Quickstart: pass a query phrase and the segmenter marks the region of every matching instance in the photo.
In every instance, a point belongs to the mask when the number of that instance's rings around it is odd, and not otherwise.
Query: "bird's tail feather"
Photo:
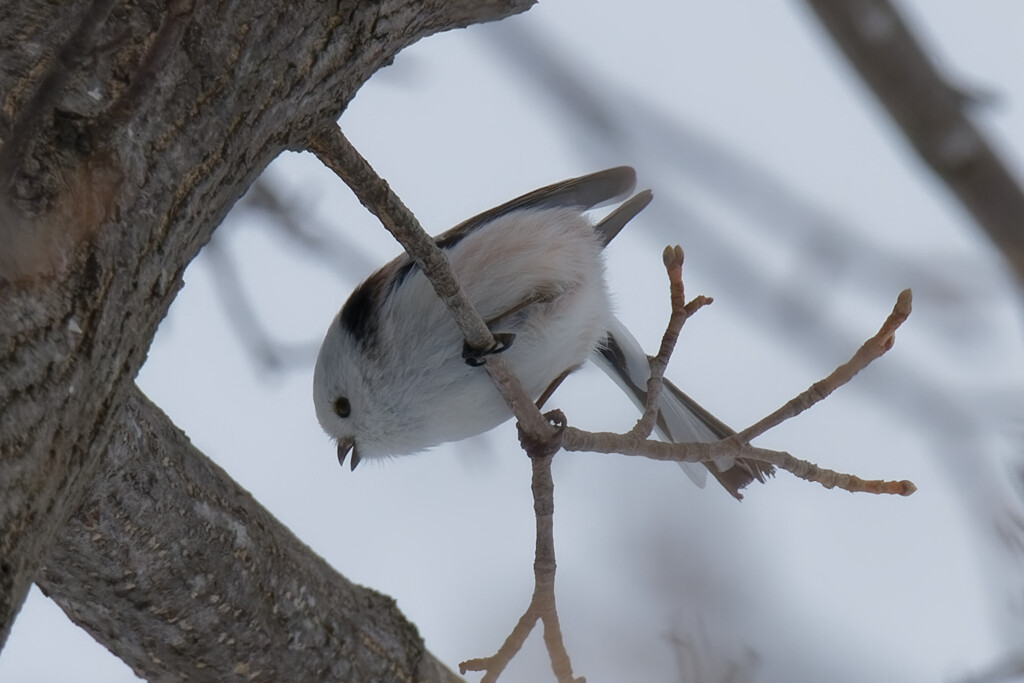
[[[661,437],[672,442],[715,442],[736,433],[666,379],[659,403],[659,414],[655,427]],[[597,350],[597,363],[625,392],[639,407],[643,408],[647,395],[646,388],[650,373],[647,357],[639,343],[620,321],[613,317],[605,344]],[[709,463],[679,463],[689,477],[699,486],[704,487],[707,471],[711,472],[727,491],[738,499],[743,499],[739,491],[754,480],[763,481],[775,472],[772,466],[752,460],[728,458]]]

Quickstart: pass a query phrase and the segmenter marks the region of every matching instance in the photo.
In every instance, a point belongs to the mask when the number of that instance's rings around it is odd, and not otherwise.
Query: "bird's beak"
[[[339,439],[337,443],[337,453],[339,465],[343,466],[348,453],[352,450],[352,455],[350,467],[353,471],[361,459],[355,447],[355,441],[351,438]]]

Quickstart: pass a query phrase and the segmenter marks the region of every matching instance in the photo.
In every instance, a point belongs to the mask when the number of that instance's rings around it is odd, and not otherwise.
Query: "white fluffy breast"
[[[475,307],[485,320],[500,319],[491,326],[495,332],[512,332],[516,338],[503,355],[530,395],[536,397],[560,374],[583,363],[605,335],[611,315],[605,282],[601,242],[587,217],[571,208],[513,211],[474,230],[445,250],[454,272]],[[332,359],[330,372],[349,377],[337,390],[359,392],[351,398],[355,441],[363,456],[406,454],[484,432],[512,417],[484,369],[467,365],[462,357],[463,339],[446,308],[419,269],[413,268],[393,287],[387,287],[378,305],[373,354],[360,351],[358,344],[334,345],[335,350],[344,347],[346,358]],[[544,301],[522,306],[539,294]],[[518,312],[500,317],[519,306]]]

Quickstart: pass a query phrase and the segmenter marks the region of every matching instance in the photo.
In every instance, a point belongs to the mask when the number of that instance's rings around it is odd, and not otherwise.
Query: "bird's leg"
[[[490,349],[483,351],[471,348],[468,344],[464,344],[462,355],[466,363],[471,366],[478,367],[483,365],[487,356],[505,351],[510,347],[515,337],[514,333],[492,332],[497,344]],[[549,303],[555,300],[561,292],[551,288],[549,289],[539,289],[531,295],[511,308],[486,321],[487,326],[493,330],[493,327],[502,321],[532,305],[542,303]]]
[[[494,346],[486,350],[481,350],[470,347],[468,343],[464,343],[462,354],[463,358],[467,365],[478,367],[484,364],[487,356],[503,352],[510,347],[515,338],[515,334],[511,333],[492,333],[496,343]]]
[[[522,301],[511,308],[486,321],[487,326],[491,328],[498,323],[532,305],[542,303],[551,303],[562,293],[552,288],[550,289],[540,289]]]

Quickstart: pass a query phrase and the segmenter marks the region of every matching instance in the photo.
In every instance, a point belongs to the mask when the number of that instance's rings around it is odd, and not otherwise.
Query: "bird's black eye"
[[[334,401],[333,406],[334,410],[337,415],[342,418],[348,418],[351,412],[351,408],[350,401],[344,397],[339,397]]]

